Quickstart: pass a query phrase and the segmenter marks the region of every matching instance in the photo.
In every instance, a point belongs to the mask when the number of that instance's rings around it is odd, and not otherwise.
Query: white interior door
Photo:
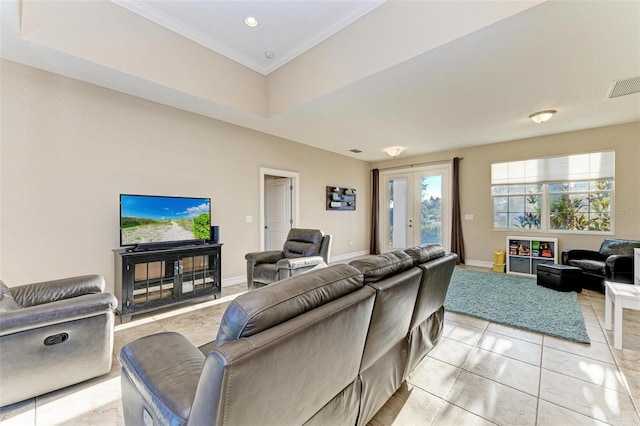
[[[430,166],[410,171],[381,172],[382,203],[381,210],[381,251],[386,252],[406,248],[425,243],[437,243],[442,245],[446,250],[450,250],[451,210],[451,164],[444,165]]]
[[[267,178],[265,181],[265,224],[264,226],[265,250],[278,250],[282,248],[292,224],[292,185],[291,178]]]

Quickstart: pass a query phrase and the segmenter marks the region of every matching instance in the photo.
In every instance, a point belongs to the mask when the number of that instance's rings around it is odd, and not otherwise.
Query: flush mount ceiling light
[[[395,146],[391,146],[393,147],[388,147],[383,150],[391,157],[394,158],[400,155],[404,150],[404,148],[403,147]]]
[[[275,55],[275,53],[271,51],[265,51],[264,54],[265,58],[270,59],[274,59]]]
[[[551,118],[557,111],[555,110],[546,110],[542,111],[536,112],[530,115],[529,118],[536,123],[540,124],[545,122]]]
[[[257,26],[258,25],[258,21],[255,17],[251,16],[248,16],[244,18],[244,22],[247,26],[252,27],[252,28]]]

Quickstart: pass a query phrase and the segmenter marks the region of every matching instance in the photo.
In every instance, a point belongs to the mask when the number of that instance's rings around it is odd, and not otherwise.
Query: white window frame
[[[491,183],[490,187],[492,211],[492,231],[512,231],[539,233],[555,233],[593,235],[614,235],[615,217],[615,150],[561,156],[497,163],[491,164]],[[608,180],[612,181],[611,189],[607,191],[610,195],[609,217],[610,223],[608,231],[551,229],[551,209],[549,185],[554,184],[566,184],[574,182],[597,181]],[[496,215],[494,197],[509,197],[509,193],[495,195],[493,189],[498,186],[523,185],[529,184],[542,184],[540,212],[541,228],[511,227],[507,221],[507,227],[497,227],[494,219]],[[572,191],[565,194],[587,194],[600,191]]]

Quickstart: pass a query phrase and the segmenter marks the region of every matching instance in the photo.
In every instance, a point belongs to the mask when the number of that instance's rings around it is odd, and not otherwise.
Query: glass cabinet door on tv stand
[[[136,252],[125,249],[116,250],[116,276],[115,291],[118,302],[118,311],[122,316],[123,322],[128,321],[133,314],[151,311],[196,298],[215,297],[220,296],[221,284],[221,244],[204,244],[206,245],[170,249]]]

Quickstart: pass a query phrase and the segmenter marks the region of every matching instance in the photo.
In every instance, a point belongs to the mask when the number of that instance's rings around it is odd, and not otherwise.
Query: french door
[[[452,169],[450,164],[421,167],[420,169],[396,170],[381,173],[381,235],[381,251],[386,252],[406,248],[425,243],[437,243],[442,245],[446,250],[450,250],[451,219],[451,177]]]
[[[292,225],[292,197],[293,187],[291,178],[277,178],[265,180],[265,219],[264,232],[265,250],[281,250]]]

